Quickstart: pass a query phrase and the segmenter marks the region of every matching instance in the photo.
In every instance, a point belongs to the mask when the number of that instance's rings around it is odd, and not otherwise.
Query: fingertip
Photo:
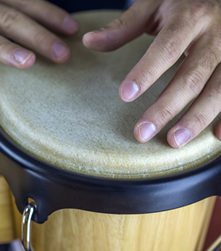
[[[97,30],[91,31],[87,33],[84,35],[82,40],[84,45],[88,48],[96,51],[107,52],[115,50],[122,46],[127,42],[122,34],[107,27]]]
[[[130,81],[127,82],[124,83],[123,82],[119,88],[119,95],[122,100],[126,102],[130,102],[134,100],[138,97],[140,90],[140,88],[138,84],[134,82]]]
[[[26,69],[31,67],[34,63],[36,59],[36,58],[34,53],[25,49],[19,48],[14,51],[14,61],[13,65],[17,68],[22,69]]]
[[[65,63],[70,59],[71,55],[71,50],[69,47],[67,50],[67,53],[63,55],[63,57],[58,58],[60,59],[55,60],[56,63],[61,64]]]
[[[82,41],[85,47],[91,49],[91,47],[93,35],[94,32],[92,31],[90,32],[89,32],[85,34],[84,35],[82,39]]]
[[[52,51],[53,53],[52,60],[57,63],[65,63],[70,58],[71,54],[71,50],[67,45],[62,42],[57,42],[53,44]]]
[[[104,31],[103,27],[102,29],[98,30],[91,31],[85,34],[83,37],[82,41],[85,47],[86,47],[89,49],[91,49],[97,51],[108,51],[112,50],[109,47],[109,43],[106,38],[106,33],[102,32]]]
[[[169,145],[173,148],[174,148],[178,149],[179,147],[176,142],[174,135],[174,131],[172,131],[170,130],[167,135],[167,141]]]
[[[218,140],[219,139],[221,142],[221,121],[219,121],[216,125],[215,130],[215,134]]]
[[[184,128],[175,128],[177,129],[172,129],[168,132],[167,136],[167,140],[169,145],[174,148],[179,148],[183,146],[188,143],[191,139],[191,133],[188,129]]]
[[[69,15],[65,17],[63,21],[63,30],[65,33],[65,34],[69,35],[73,35],[77,33],[79,31],[80,27],[76,20],[75,20],[70,16]]]
[[[134,127],[134,132],[133,130],[134,136],[135,138],[138,142],[143,143],[140,139],[139,130],[139,124],[137,123]]]
[[[34,53],[31,53],[31,55],[24,65],[22,66],[26,67],[23,69],[30,68],[32,65],[33,67],[34,62],[35,64],[36,57]]]
[[[153,123],[144,121],[140,123],[137,123],[134,128],[134,135],[138,142],[143,143],[147,142],[152,138],[154,137],[157,131],[156,127]]]

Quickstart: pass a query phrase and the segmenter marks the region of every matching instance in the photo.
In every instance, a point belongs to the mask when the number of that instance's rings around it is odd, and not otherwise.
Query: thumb
[[[126,11],[118,18],[109,23],[109,24],[100,30],[93,31],[85,34],[83,38],[83,43],[87,48],[99,51],[111,51],[116,49],[144,33],[147,29],[147,26],[154,25],[154,14],[159,6],[162,0],[149,0],[151,1],[143,0],[137,0],[132,4],[130,8]],[[150,30],[149,26],[148,30]]]

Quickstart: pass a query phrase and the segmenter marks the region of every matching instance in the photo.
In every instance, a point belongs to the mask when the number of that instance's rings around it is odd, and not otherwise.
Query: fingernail
[[[151,139],[156,132],[156,126],[152,123],[145,123],[143,124],[139,127],[139,131],[140,139],[145,142]]]
[[[137,95],[139,91],[139,88],[137,84],[132,82],[131,82],[124,84],[124,86],[122,88],[121,93],[123,100],[128,101],[133,100]]]
[[[53,51],[55,56],[58,58],[63,57],[66,53],[67,55],[68,50],[67,46],[66,46],[63,44],[59,43],[55,43],[53,46]]]
[[[103,29],[105,28],[102,28],[98,30],[94,30],[86,33],[85,35],[91,34],[94,33],[99,33],[105,30]]]
[[[104,31],[104,28],[100,28],[100,29],[92,31],[90,32],[97,33]]]
[[[68,17],[65,17],[63,24],[64,29],[69,33],[71,34],[72,33],[76,33],[74,32],[78,31],[78,25],[71,17],[67,16]]]
[[[183,129],[179,129],[174,132],[174,138],[178,147],[180,147],[186,143],[189,139],[191,135],[189,131],[190,130],[188,130],[184,128]]]
[[[14,53],[14,57],[16,61],[20,64],[25,64],[30,57],[31,57],[32,54],[33,53],[24,49],[17,49]]]

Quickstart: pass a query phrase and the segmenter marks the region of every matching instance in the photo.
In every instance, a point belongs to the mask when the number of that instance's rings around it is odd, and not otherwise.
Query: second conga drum
[[[28,70],[22,71],[4,66],[0,66],[0,123],[2,130],[2,150],[1,162],[3,175],[10,167],[12,171],[21,159],[26,159],[21,166],[25,169],[16,173],[18,182],[7,175],[7,179],[10,184],[20,210],[27,196],[36,201],[39,214],[34,220],[40,222],[44,221],[41,212],[46,207],[49,213],[63,207],[58,205],[51,211],[50,204],[56,204],[56,198],[66,197],[63,208],[67,208],[72,201],[76,199],[76,209],[62,209],[50,215],[48,221],[42,225],[35,224],[33,228],[32,241],[35,250],[112,251],[146,251],[201,250],[213,204],[213,198],[209,198],[191,205],[186,205],[216,194],[215,189],[208,188],[208,192],[203,189],[197,192],[198,199],[189,200],[188,197],[191,193],[191,186],[186,190],[182,189],[188,182],[201,188],[203,179],[194,180],[200,169],[208,170],[202,166],[206,162],[212,163],[221,150],[221,143],[213,136],[213,123],[190,143],[178,150],[170,148],[166,141],[166,133],[178,117],[151,141],[145,144],[138,143],[133,137],[133,126],[143,113],[155,100],[173,77],[179,62],[167,72],[142,96],[132,103],[123,103],[118,96],[118,90],[120,83],[133,66],[137,63],[153,40],[153,37],[143,36],[112,53],[101,53],[88,50],[82,44],[82,35],[91,30],[98,29],[120,14],[119,12],[111,11],[77,13],[75,17],[81,25],[81,31],[77,36],[66,40],[72,49],[72,56],[68,63],[61,65],[55,64],[39,56],[35,65]],[[70,185],[68,174],[79,176],[82,181],[88,184],[91,189],[86,189],[77,183],[70,186],[73,191],[80,187],[79,196],[67,197],[64,189],[54,190],[48,186],[46,190],[42,190],[42,183],[47,183],[50,175],[49,169],[56,175],[53,179],[61,179],[65,185],[64,172]],[[170,182],[170,177],[179,172],[186,178],[171,189],[167,186]],[[36,196],[32,189],[32,181],[40,176],[40,168],[45,174],[41,178]],[[27,190],[22,181],[25,176],[30,189],[24,198],[21,193]],[[182,203],[170,204],[177,189],[181,192],[175,195],[178,201],[181,197]],[[122,186],[114,185],[105,187],[105,181],[108,185],[114,180],[122,182]],[[120,195],[127,189],[131,190],[120,202]],[[41,205],[41,197],[48,197],[47,205]],[[158,189],[162,180],[168,189]],[[144,195],[155,190],[155,196]],[[13,163],[7,164],[6,158],[13,159]],[[161,208],[161,200],[165,200],[166,206]],[[92,183],[93,178],[98,180],[97,184]],[[5,148],[17,150],[6,152]],[[139,209],[139,204],[146,205]],[[189,175],[191,169],[196,170]],[[94,192],[101,197],[95,197]],[[49,168],[49,164],[55,166]],[[215,181],[212,187],[217,185]],[[135,188],[138,183],[139,189]],[[146,202],[145,196],[149,198]],[[145,187],[149,183],[150,187]]]

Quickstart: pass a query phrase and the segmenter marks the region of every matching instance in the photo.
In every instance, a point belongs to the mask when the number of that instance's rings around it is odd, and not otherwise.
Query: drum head
[[[0,87],[0,124],[4,131],[19,145],[24,149],[41,159],[56,166],[78,172],[97,176],[119,178],[139,178],[161,176],[185,170],[207,161],[218,154],[221,148],[221,142],[214,137],[212,124],[190,143],[180,149],[172,149],[166,141],[166,134],[169,128],[177,121],[178,117],[148,143],[140,144],[134,139],[133,128],[136,122],[144,112],[157,98],[172,78],[180,62],[179,62],[162,76],[146,93],[133,102],[127,103],[121,101],[118,95],[118,89],[121,82],[129,71],[139,60],[153,41],[153,37],[145,35],[113,52],[103,53],[92,51],[85,48],[82,43],[82,36],[88,31],[102,27],[121,13],[117,11],[88,12],[76,14],[75,17],[81,25],[81,32],[75,37],[65,40],[72,49],[72,57],[66,64],[56,64],[38,56],[35,65],[31,68],[23,71],[4,66],[0,67],[1,82]]]
[[[113,52],[103,53],[92,51],[85,48],[82,43],[82,35],[91,30],[100,28],[119,15],[119,11],[98,11],[79,13],[74,16],[81,25],[81,32],[73,38],[64,38],[72,50],[72,58],[66,64],[56,64],[38,55],[34,66],[24,71],[1,65],[0,70],[0,124],[2,129],[1,138],[1,151],[14,161],[7,165],[5,157],[1,157],[3,162],[0,170],[6,177],[16,195],[18,206],[21,212],[28,197],[32,197],[36,200],[39,207],[39,213],[43,211],[43,200],[52,200],[46,211],[37,221],[44,221],[46,216],[56,209],[67,207],[73,207],[101,212],[122,213],[135,213],[150,212],[169,209],[199,200],[215,193],[213,189],[200,195],[198,189],[195,193],[199,197],[194,196],[187,200],[185,196],[178,201],[179,193],[170,200],[164,195],[175,186],[175,191],[170,191],[172,195],[180,189],[183,191],[187,184],[181,183],[188,177],[193,176],[196,169],[199,176],[198,166],[216,157],[221,152],[221,142],[214,136],[212,124],[190,143],[179,149],[173,149],[166,143],[166,134],[168,130],[180,117],[175,118],[172,122],[148,143],[140,144],[133,138],[133,128],[136,122],[144,112],[157,98],[173,77],[178,66],[182,59],[173,67],[166,72],[149,90],[135,101],[130,103],[122,102],[118,95],[118,89],[121,82],[133,66],[137,63],[153,40],[153,37],[145,35]],[[70,202],[65,186],[72,195],[77,197],[75,202]],[[192,190],[195,182],[191,181],[186,189],[186,195]],[[52,187],[57,181],[60,185],[55,190],[60,192],[55,195]],[[63,200],[59,197],[63,204],[56,204],[58,194],[62,195]],[[12,180],[11,173],[12,169],[17,175],[17,180]],[[85,199],[91,190],[90,199],[81,200],[82,195]],[[41,187],[41,192],[37,194],[36,187]],[[131,203],[132,193],[136,198]],[[202,171],[208,172],[207,165]],[[219,162],[214,162],[216,169]],[[17,164],[24,169],[17,169]],[[184,170],[194,169],[189,173]],[[207,172],[204,177],[210,177]],[[96,195],[91,196],[93,190]],[[79,190],[73,191],[77,186]],[[102,194],[101,198],[95,197]]]

